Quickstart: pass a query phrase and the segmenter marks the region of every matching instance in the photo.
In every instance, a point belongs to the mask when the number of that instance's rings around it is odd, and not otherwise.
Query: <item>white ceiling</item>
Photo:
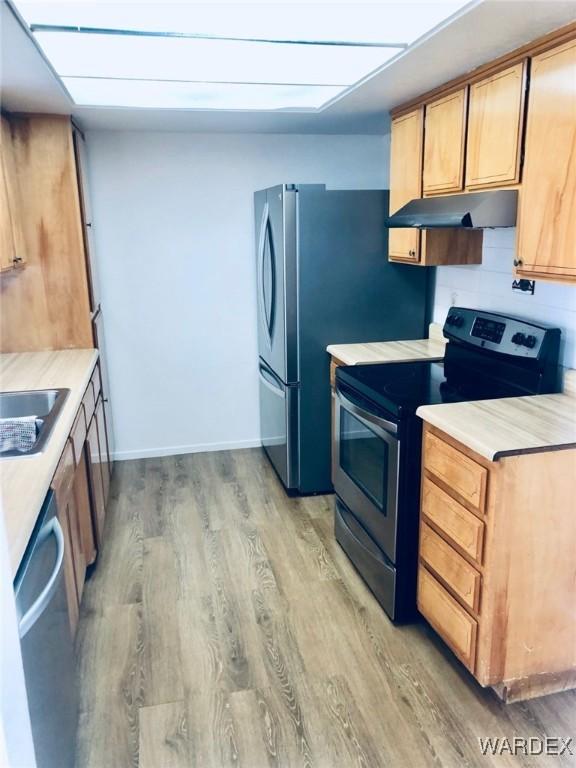
[[[215,112],[111,108],[79,108],[74,105],[27,33],[13,16],[5,1],[1,0],[0,33],[0,97],[3,108],[12,111],[29,111],[73,114],[84,129],[133,130],[162,130],[206,132],[352,133],[383,133],[387,131],[389,109],[423,92],[439,85],[576,18],[575,0],[487,0],[471,4],[434,33],[421,39],[397,59],[325,109],[312,113],[268,112]]]

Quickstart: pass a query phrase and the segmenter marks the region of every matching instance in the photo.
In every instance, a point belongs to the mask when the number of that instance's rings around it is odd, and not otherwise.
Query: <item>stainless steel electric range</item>
[[[448,341],[443,362],[422,361],[376,365],[342,366],[336,370],[333,463],[333,481],[336,494],[335,523],[336,538],[389,616],[396,622],[410,621],[416,614],[416,585],[422,424],[415,412],[422,405],[550,393],[559,391],[559,354],[560,330],[512,317],[471,309],[452,307],[442,329]]]

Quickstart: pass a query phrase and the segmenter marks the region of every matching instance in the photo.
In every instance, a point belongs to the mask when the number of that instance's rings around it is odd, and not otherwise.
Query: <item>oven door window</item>
[[[386,515],[388,466],[390,460],[388,443],[348,411],[341,407],[340,412],[340,467],[350,478],[372,501],[382,512]]]

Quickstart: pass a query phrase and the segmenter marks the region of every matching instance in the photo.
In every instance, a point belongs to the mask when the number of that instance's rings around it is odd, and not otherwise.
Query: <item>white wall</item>
[[[434,312],[434,320],[443,323],[449,307],[453,304],[502,312],[539,321],[560,327],[562,331],[562,343],[561,352],[563,365],[576,369],[576,286],[565,285],[537,280],[534,295],[512,292],[515,229],[501,229],[484,231],[483,262],[480,266],[437,267]]]
[[[98,257],[116,441],[117,459],[254,445],[258,443],[258,406],[253,191],[283,182],[320,183],[339,188],[384,188],[388,182],[389,136],[277,135],[94,132],[87,135],[96,248]]]

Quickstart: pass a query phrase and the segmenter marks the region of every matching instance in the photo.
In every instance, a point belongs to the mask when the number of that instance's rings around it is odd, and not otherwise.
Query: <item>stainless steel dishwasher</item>
[[[55,495],[51,490],[45,501],[14,583],[23,664],[37,768],[74,768],[76,733],[78,715],[78,700],[73,641],[70,628],[64,578],[64,554],[65,540],[58,520]]]

